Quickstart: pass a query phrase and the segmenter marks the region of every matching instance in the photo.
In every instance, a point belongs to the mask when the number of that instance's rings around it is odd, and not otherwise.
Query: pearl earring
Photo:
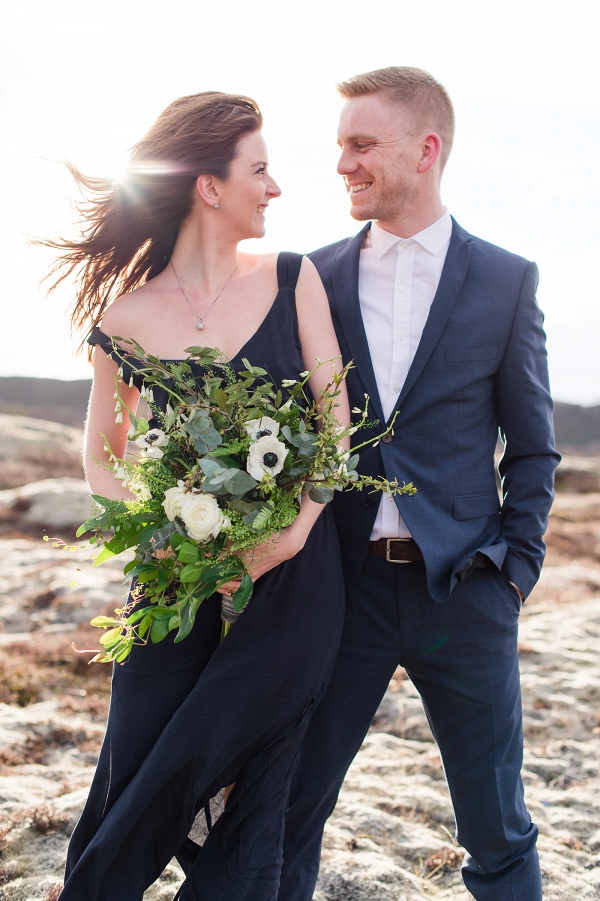
[[[218,202],[214,204],[213,207],[216,210],[218,210],[220,205],[219,204]]]

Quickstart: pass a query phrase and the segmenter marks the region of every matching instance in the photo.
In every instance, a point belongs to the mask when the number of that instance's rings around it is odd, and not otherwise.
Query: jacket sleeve
[[[561,459],[554,446],[553,403],[550,396],[543,316],[537,304],[535,294],[538,282],[538,271],[535,263],[529,263],[524,276],[507,349],[497,376],[496,389],[501,436],[506,446],[500,465],[503,499],[501,532],[509,548],[502,568],[509,580],[515,583],[527,598],[538,579],[545,555],[544,535],[554,494],[554,471]]]

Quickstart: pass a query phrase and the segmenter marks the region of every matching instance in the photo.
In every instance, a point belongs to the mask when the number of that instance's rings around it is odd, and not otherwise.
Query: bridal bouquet
[[[341,428],[335,414],[340,385],[349,368],[334,374],[318,406],[310,396],[308,381],[314,370],[282,384],[288,398],[268,380],[266,371],[243,360],[245,370],[238,374],[220,359],[218,350],[192,346],[185,361],[165,362],[147,354],[136,342],[129,342],[135,351],[137,372],[145,379],[143,391],[152,419],[138,418],[124,403],[116,386],[116,421],[121,422],[125,406],[131,421],[129,436],[137,452],[118,459],[106,443],[115,477],[131,490],[132,500],[117,501],[94,495],[98,512],[78,529],[78,537],[91,530],[90,543],[98,547],[94,566],[133,548],[136,555],[124,568],[125,580],[135,580],[130,602],[111,617],[97,616],[91,624],[106,630],[100,639],[103,649],[93,660],[124,662],[134,643],[159,642],[176,629],[176,643],[190,634],[200,604],[232,578],[241,584],[231,599],[230,622],[247,604],[253,587],[246,563],[256,546],[295,521],[304,491],[315,503],[329,503],[337,490],[370,488],[391,493],[414,494],[414,486],[357,474],[358,453],[343,450],[341,441],[366,423],[368,398],[357,425]],[[158,409],[153,396],[158,391],[169,400]],[[124,354],[113,338],[115,356]]]

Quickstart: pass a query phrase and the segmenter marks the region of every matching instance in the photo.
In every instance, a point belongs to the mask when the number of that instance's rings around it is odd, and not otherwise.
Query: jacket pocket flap
[[[487,346],[487,347],[451,349],[445,351],[445,363],[451,363],[482,362],[495,360],[498,354],[499,346]]]
[[[453,515],[456,520],[465,520],[478,517],[491,516],[499,513],[500,509],[500,501],[497,493],[494,491],[481,494],[458,496],[454,498],[453,507]]]

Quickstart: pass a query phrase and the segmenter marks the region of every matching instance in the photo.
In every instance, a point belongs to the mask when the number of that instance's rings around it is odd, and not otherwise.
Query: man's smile
[[[351,184],[347,183],[347,187],[348,191],[351,195],[356,194],[362,192],[366,190],[372,186],[373,182],[364,182],[357,184]]]

